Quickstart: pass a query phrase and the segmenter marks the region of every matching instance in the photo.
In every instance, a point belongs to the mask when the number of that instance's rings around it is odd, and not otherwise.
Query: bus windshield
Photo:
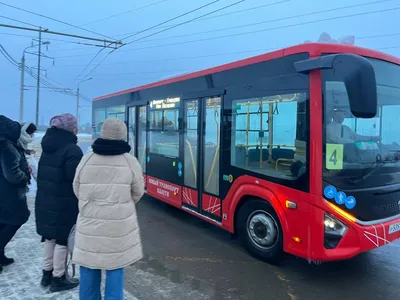
[[[343,187],[350,184],[354,189],[363,186],[377,186],[400,182],[400,124],[400,66],[380,60],[370,59],[375,69],[377,83],[378,103],[377,115],[373,118],[367,119],[357,118],[353,116],[350,110],[349,100],[344,83],[337,78],[332,70],[323,70],[324,125],[324,153],[323,157],[324,173],[324,179],[332,184]]]

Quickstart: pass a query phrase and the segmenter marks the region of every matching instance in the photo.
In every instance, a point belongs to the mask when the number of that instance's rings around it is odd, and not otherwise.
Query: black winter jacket
[[[24,153],[24,149],[17,144],[20,134],[21,127],[19,123],[9,119],[4,116],[0,115],[0,223],[14,225],[22,225],[28,220],[30,213],[28,209],[26,196],[27,186],[30,179],[30,174],[27,161]]]
[[[63,130],[55,128],[49,128],[41,142],[43,152],[38,165],[38,175],[37,184],[38,188],[36,198],[35,210],[37,233],[45,239],[55,239],[59,245],[66,245],[69,234],[76,221],[78,213],[78,200],[73,191],[73,181],[76,169],[83,155],[82,151],[77,144],[77,138],[73,133]]]

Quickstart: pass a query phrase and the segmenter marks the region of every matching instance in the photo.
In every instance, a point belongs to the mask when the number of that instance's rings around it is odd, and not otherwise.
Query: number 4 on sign
[[[338,170],[343,169],[343,145],[341,144],[326,144],[326,168],[332,170]]]

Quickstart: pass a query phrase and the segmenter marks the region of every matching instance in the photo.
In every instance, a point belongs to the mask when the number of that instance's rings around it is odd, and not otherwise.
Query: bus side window
[[[304,173],[307,165],[306,158],[306,153],[308,137],[308,126],[306,110],[307,106],[305,93],[296,93],[292,94],[277,95],[246,99],[236,100],[232,102],[232,125],[231,148],[231,165],[240,168],[272,177],[295,180],[299,176]]]

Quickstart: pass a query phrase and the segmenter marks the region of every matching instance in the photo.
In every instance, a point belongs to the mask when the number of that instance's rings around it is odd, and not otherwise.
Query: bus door
[[[146,180],[146,159],[147,139],[146,135],[147,113],[147,105],[139,105],[137,106],[132,106],[128,107],[127,121],[128,133],[128,142],[131,147],[131,154],[137,158],[142,168]]]
[[[221,109],[221,97],[204,97],[200,98],[183,100],[182,110],[183,120],[183,134],[181,138],[181,148],[183,151],[183,179],[182,206],[187,209],[217,221],[221,221],[221,201],[219,197],[220,171]]]
[[[180,144],[182,128],[181,124],[180,113],[181,99],[177,97],[160,99],[149,101],[148,112],[148,125],[147,129],[148,147],[148,151],[146,157],[146,163],[147,192],[148,194],[165,202],[180,208],[182,203],[183,165],[181,157],[182,150]]]

